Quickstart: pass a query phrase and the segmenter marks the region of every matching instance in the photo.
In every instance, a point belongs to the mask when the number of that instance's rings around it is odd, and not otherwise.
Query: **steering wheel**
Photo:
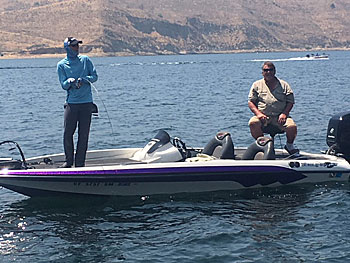
[[[172,143],[181,153],[184,157],[187,157],[187,149],[185,144],[180,138],[176,137],[174,137]]]

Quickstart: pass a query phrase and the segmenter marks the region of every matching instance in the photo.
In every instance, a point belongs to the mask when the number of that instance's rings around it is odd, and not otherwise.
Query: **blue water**
[[[350,239],[350,189],[348,184],[327,185],[326,184],[289,187],[275,189],[190,195],[154,196],[126,198],[106,198],[32,199],[0,188],[0,262],[250,262],[346,262],[350,257],[348,246]],[[349,82],[350,52],[332,51],[329,60],[307,61],[287,60],[306,55],[300,52],[170,56],[92,58],[100,78],[95,84],[94,98],[99,107],[100,116],[93,119],[89,144],[89,149],[100,149],[116,147],[142,147],[154,136],[158,129],[165,129],[173,136],[179,136],[188,146],[203,146],[219,131],[229,131],[232,135],[235,146],[246,146],[252,142],[247,123],[251,115],[247,105],[247,95],[252,82],[261,77],[261,60],[268,59],[276,61],[277,76],[289,82],[297,100],[291,114],[298,125],[298,135],[296,144],[300,149],[315,152],[327,149],[325,139],[328,120],[336,113],[350,110],[350,93]],[[59,59],[19,59],[15,60],[0,60],[1,101],[0,106],[1,140],[14,140],[19,143],[27,157],[62,152],[63,112],[65,93],[59,86],[56,71],[56,64]],[[277,140],[277,147],[285,144],[285,137]]]

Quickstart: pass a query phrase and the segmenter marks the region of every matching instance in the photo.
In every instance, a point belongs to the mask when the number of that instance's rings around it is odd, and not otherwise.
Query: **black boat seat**
[[[226,132],[218,132],[215,137],[209,141],[209,142],[204,148],[202,152],[203,154],[207,154],[208,155],[213,156],[219,159],[235,159],[234,151],[234,147],[230,133]]]
[[[259,137],[255,142],[250,145],[244,153],[242,157],[242,160],[255,160],[259,159],[264,160],[274,160],[275,158],[274,142],[272,138],[268,137]]]
[[[263,132],[264,134],[268,134],[273,138],[276,136],[274,135],[281,134],[282,134],[286,131],[281,130],[278,126],[272,125],[271,124],[263,127]]]

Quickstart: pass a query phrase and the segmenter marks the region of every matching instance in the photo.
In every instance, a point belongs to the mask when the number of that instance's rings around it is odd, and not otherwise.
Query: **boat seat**
[[[229,132],[218,132],[215,137],[209,141],[209,142],[204,148],[202,152],[203,154],[207,154],[208,155],[213,156],[219,159],[235,159],[234,151],[234,147],[231,136]]]
[[[263,128],[263,133],[265,134],[269,134],[272,138],[276,137],[274,136],[278,134],[282,134],[286,131],[281,130],[278,126],[273,125],[269,124],[271,125],[268,125],[264,127]]]
[[[272,138],[268,137],[259,137],[255,142],[250,145],[244,153],[242,157],[242,160],[255,160],[259,159],[264,160],[274,160],[275,158],[274,142]]]

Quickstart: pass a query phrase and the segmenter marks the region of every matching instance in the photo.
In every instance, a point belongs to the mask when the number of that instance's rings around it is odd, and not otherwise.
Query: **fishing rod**
[[[80,88],[82,81],[86,81],[92,86],[95,91],[97,95],[97,96],[102,103],[107,115],[108,121],[110,125],[112,134],[114,137],[114,131],[110,116],[109,115],[107,108],[102,98],[99,94],[99,93],[98,89],[94,86],[92,82],[87,79],[87,78],[80,77],[74,82],[76,82],[75,84],[78,89]],[[98,109],[97,105],[93,103],[92,115],[98,117]]]
[[[91,82],[85,78],[83,79],[89,82],[88,83],[92,86],[95,91],[97,95],[97,96],[102,103],[106,113],[108,120],[109,123],[111,128],[112,135],[115,136],[113,127],[110,116],[109,115],[107,108],[102,98],[99,94],[99,93],[98,89],[94,86],[92,82]],[[98,116],[98,111],[97,105],[94,104],[95,109],[95,113],[97,113],[97,115],[93,115],[95,116]]]
[[[93,85],[93,83],[86,78],[82,76],[86,68],[86,62],[84,59],[83,64],[84,69],[81,73],[80,76],[77,80],[78,82],[77,84],[79,85],[81,81],[85,80],[86,81],[92,86],[95,91],[97,95],[97,96],[102,103],[107,115],[108,121],[110,125],[111,129],[111,131],[114,138],[115,136],[113,126],[108,112],[107,107],[106,107],[104,102],[102,98],[99,94],[99,92],[97,88]],[[93,112],[94,110],[93,115],[96,116],[98,116],[98,108],[96,104],[93,104],[94,107]],[[94,114],[95,112],[95,115]]]

